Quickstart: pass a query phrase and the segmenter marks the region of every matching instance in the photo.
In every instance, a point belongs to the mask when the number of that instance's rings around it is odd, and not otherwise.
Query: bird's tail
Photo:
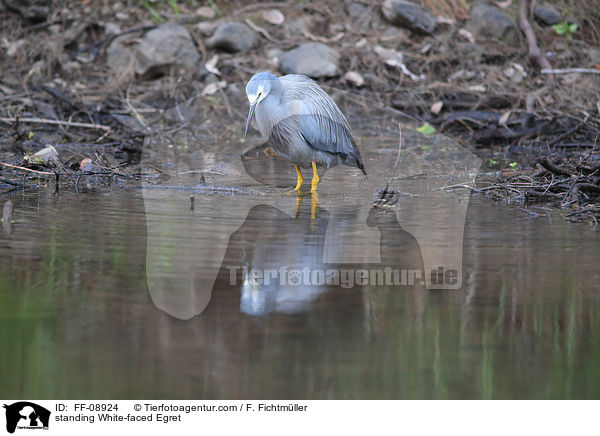
[[[367,177],[367,173],[363,164],[360,154],[356,153],[353,153],[348,155],[344,154],[340,156],[342,157],[342,162],[347,166],[356,167],[362,171],[365,176],[366,179]]]
[[[365,169],[361,158],[360,155],[356,154],[358,155],[354,156],[358,168],[362,171],[365,176],[365,178],[368,178],[367,173]]]

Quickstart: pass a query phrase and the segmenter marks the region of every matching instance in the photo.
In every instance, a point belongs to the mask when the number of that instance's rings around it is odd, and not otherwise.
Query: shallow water
[[[167,398],[226,399],[249,398],[600,398],[600,309],[598,235],[588,226],[563,222],[559,213],[539,210],[536,218],[513,206],[503,205],[463,192],[442,192],[441,187],[454,177],[454,183],[471,180],[478,160],[453,149],[443,138],[420,139],[406,130],[403,153],[396,167],[397,137],[377,138],[364,133],[360,146],[370,178],[365,181],[356,169],[334,168],[322,176],[318,199],[285,195],[283,186],[293,186],[294,168],[260,152],[258,139],[252,139],[241,161],[239,143],[225,148],[219,153],[193,151],[164,156],[149,145],[150,157],[170,171],[170,178],[133,187],[59,192],[46,191],[2,194],[0,201],[14,201],[13,225],[0,231],[0,360],[0,390],[6,398]],[[362,282],[355,274],[385,269],[421,272],[415,284],[402,277]],[[400,195],[392,207],[374,207],[372,193],[386,179]],[[437,285],[430,275],[440,266],[457,272],[457,280]],[[337,274],[338,282],[322,283],[320,272]],[[244,275],[245,270],[263,272],[261,279]],[[220,168],[201,175],[187,169]],[[267,284],[264,271],[276,272]]]
[[[0,236],[0,339],[2,346],[0,391],[8,398],[513,398],[598,398],[600,391],[598,364],[600,357],[597,235],[586,226],[565,223],[555,214],[551,223],[546,217],[531,218],[514,207],[497,206],[477,197],[470,202],[465,230],[462,290],[430,291],[422,287],[366,286],[320,286],[254,287],[241,283],[229,286],[229,271],[222,271],[207,307],[200,315],[184,321],[159,310],[150,297],[145,277],[146,229],[142,190],[116,190],[105,193],[61,193],[58,197],[47,191],[14,196],[16,221],[10,234]],[[319,221],[311,227],[309,212],[302,210],[297,220],[268,205],[258,206],[230,246],[227,259],[232,263],[254,248],[252,260],[270,266],[295,253],[301,265],[317,265]],[[189,234],[194,243],[202,245],[205,234]]]

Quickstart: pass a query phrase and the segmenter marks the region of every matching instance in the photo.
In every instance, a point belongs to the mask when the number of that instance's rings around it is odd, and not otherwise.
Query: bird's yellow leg
[[[295,188],[293,190],[286,192],[287,195],[298,194],[302,194],[301,187],[303,183],[304,180],[301,173],[300,167],[297,165],[295,165],[296,170],[297,174],[297,184]]]
[[[315,193],[320,180],[318,175],[317,170],[316,162],[312,161],[313,176],[311,186],[311,193]]]
[[[301,173],[300,167],[297,165],[295,165],[296,170],[297,174],[297,184],[294,190],[300,192],[301,187],[303,183],[303,177]]]

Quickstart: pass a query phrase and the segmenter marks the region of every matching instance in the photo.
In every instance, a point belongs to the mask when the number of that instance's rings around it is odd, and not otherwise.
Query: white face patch
[[[255,94],[247,94],[247,97],[250,104],[252,104],[256,101],[257,97],[257,95]]]
[[[262,85],[258,85],[256,94],[247,94],[247,98],[248,98],[250,104],[258,103],[265,97],[264,90],[264,86]],[[260,94],[260,99],[258,102],[257,99]]]

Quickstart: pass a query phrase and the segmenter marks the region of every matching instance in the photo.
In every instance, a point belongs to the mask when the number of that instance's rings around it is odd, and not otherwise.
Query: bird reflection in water
[[[307,309],[312,301],[328,289],[325,285],[313,285],[307,286],[292,284],[296,278],[292,277],[288,284],[288,273],[305,269],[314,270],[323,268],[323,252],[329,215],[325,210],[316,206],[314,202],[304,202],[300,199],[296,216],[292,217],[276,208],[268,205],[257,205],[250,210],[245,221],[236,232],[231,235],[217,283],[229,283],[223,288],[241,288],[240,311],[252,315],[260,315],[275,311],[290,314],[301,312]],[[276,271],[284,275],[283,280],[279,276],[272,278],[262,277],[258,280],[253,279],[253,272]]]
[[[369,227],[377,227],[380,232],[380,264],[332,264],[322,262],[330,213],[314,203],[300,200],[296,216],[291,216],[271,205],[259,205],[252,208],[243,224],[231,236],[215,287],[218,291],[212,296],[211,305],[218,304],[221,299],[218,294],[224,292],[233,292],[238,295],[241,313],[258,316],[275,312],[285,314],[296,314],[307,312],[313,303],[326,293],[336,288],[344,288],[343,284],[316,281],[313,276],[306,282],[306,277],[315,271],[369,270],[390,267],[396,270],[423,270],[423,261],[420,248],[415,238],[401,227],[394,210],[379,202],[372,207],[366,223]],[[347,216],[349,222],[355,221],[356,216]],[[274,272],[273,276],[267,278],[268,271]],[[351,248],[361,251],[361,247],[355,247]],[[357,290],[343,289],[350,292]],[[295,272],[301,277],[294,276]]]

